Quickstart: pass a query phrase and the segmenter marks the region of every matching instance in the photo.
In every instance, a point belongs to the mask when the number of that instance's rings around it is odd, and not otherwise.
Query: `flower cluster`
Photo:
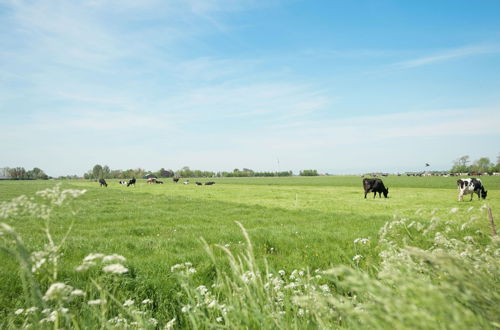
[[[103,264],[102,271],[106,273],[119,274],[123,274],[128,272],[128,268],[127,268],[120,263],[111,263],[117,261],[121,262],[125,262],[126,258],[120,255],[116,254],[109,255],[105,255],[101,253],[92,253],[83,258],[83,263],[75,268],[75,270],[80,272],[85,271],[95,266],[99,263]]]

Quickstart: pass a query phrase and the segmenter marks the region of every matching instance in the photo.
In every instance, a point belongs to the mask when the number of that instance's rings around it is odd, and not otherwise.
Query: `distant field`
[[[58,240],[74,221],[73,229],[65,245],[63,278],[78,284],[79,278],[72,269],[80,263],[83,257],[92,252],[119,253],[127,257],[133,275],[128,279],[127,286],[131,296],[147,296],[160,302],[158,308],[168,310],[176,290],[175,284],[168,270],[173,264],[190,260],[199,270],[196,276],[210,279],[214,275],[199,240],[201,236],[210,244],[228,245],[230,249],[237,251],[242,248],[242,235],[234,221],[240,221],[247,229],[254,244],[257,257],[266,257],[271,268],[290,270],[306,267],[323,269],[337,264],[352,264],[352,258],[357,252],[352,240],[365,236],[375,241],[382,225],[395,217],[406,217],[417,221],[435,216],[446,221],[458,217],[468,217],[485,203],[491,206],[495,219],[500,219],[500,177],[487,177],[481,178],[489,193],[487,201],[477,201],[477,195],[472,202],[457,203],[456,177],[392,177],[382,178],[389,188],[389,199],[363,198],[360,176],[333,177],[237,178],[214,179],[214,186],[197,186],[193,183],[209,179],[192,179],[189,185],[175,184],[165,178],[165,184],[146,184],[144,180],[139,180],[135,188],[118,185],[118,180],[108,180],[109,188],[100,188],[97,182],[81,181],[63,181],[62,188],[88,189],[86,194],[71,202],[68,207],[56,211],[51,222]],[[3,254],[0,270],[0,314],[11,312],[20,303],[17,299],[21,291],[14,261]],[[55,185],[55,181],[0,181],[0,201],[5,201],[23,194],[30,195],[37,191]],[[37,250],[45,244],[38,220],[24,217],[16,220],[7,220],[22,236],[30,249]],[[375,250],[367,252],[364,267],[369,270],[377,265],[379,253]],[[458,208],[458,212],[450,213],[451,208]]]

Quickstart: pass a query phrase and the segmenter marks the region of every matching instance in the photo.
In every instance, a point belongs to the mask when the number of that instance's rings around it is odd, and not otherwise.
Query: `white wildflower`
[[[304,316],[304,310],[301,308],[299,308],[297,312],[298,316],[302,316],[300,317]]]
[[[43,299],[47,301],[52,300],[66,300],[71,292],[74,291],[72,287],[63,283],[53,283],[46,292],[43,298]]]
[[[24,309],[18,309],[13,313],[16,315],[22,314],[24,311]]]
[[[123,305],[123,306],[128,307],[134,305],[134,300],[130,299],[129,299],[125,301]]]
[[[96,265],[96,263],[92,261],[87,261],[83,263],[83,264],[76,267],[75,268],[76,271],[80,272],[85,271],[91,267]]]
[[[451,209],[450,212],[451,213],[456,213],[459,209],[456,207],[455,207]]]
[[[144,299],[142,302],[142,304],[150,304],[154,302],[152,300],[147,298],[148,299]]]
[[[57,318],[58,312],[56,311],[52,311],[49,316],[45,318],[40,320],[39,323],[44,323],[55,322],[55,321]]]
[[[166,330],[173,329],[174,326],[176,321],[176,318],[175,317],[168,322],[167,323],[164,328]]]
[[[26,309],[26,313],[33,313],[37,311],[38,309],[38,307],[32,306],[34,307],[29,307],[31,308]]]
[[[98,305],[102,303],[105,303],[105,300],[97,299],[93,300],[90,300],[86,303],[89,305]]]
[[[122,274],[128,272],[128,269],[124,266],[120,264],[113,264],[103,267],[103,271],[109,273],[118,274]]]
[[[191,307],[189,304],[187,305],[186,305],[181,308],[181,312],[184,313],[188,313],[186,312],[190,311]]]
[[[279,275],[284,276],[285,275],[285,271],[284,270],[280,270],[278,271]]]
[[[355,255],[352,260],[357,262],[358,261],[362,258],[364,257],[361,255]]]
[[[72,296],[84,296],[85,294],[85,292],[79,289],[77,289],[73,290],[70,294]]]
[[[88,255],[83,259],[84,262],[91,261],[98,259],[102,259],[104,256],[104,254],[100,253],[92,253]]]
[[[225,244],[224,246],[225,248],[229,248],[230,246],[230,244]]]
[[[193,274],[197,272],[195,268],[192,267],[187,270],[188,274]]]
[[[223,320],[223,318],[221,317],[217,317],[216,320],[217,322],[221,323]]]
[[[155,326],[159,323],[158,322],[155,318],[151,318],[148,320],[149,324],[150,324],[154,326]]]
[[[321,285],[320,288],[323,292],[327,293],[331,291],[330,290],[329,286],[325,284],[326,285]]]
[[[207,295],[208,291],[209,290],[205,287],[207,286],[201,285],[197,287],[196,290],[202,295]]]
[[[126,258],[120,255],[116,254],[111,254],[113,255],[108,255],[103,257],[102,261],[105,263],[117,261],[124,262],[126,261]]]

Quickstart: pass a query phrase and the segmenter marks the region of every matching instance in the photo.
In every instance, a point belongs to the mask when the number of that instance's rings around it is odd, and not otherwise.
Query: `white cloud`
[[[413,59],[400,62],[395,64],[394,66],[400,68],[408,69],[432,64],[439,62],[442,62],[462,57],[478,55],[496,53],[500,53],[500,47],[495,45],[477,45],[445,50],[435,54],[418,58]]]

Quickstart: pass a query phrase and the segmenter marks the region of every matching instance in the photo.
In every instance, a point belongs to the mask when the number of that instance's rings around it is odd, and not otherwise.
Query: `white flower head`
[[[123,274],[127,272],[128,272],[128,268],[120,264],[111,264],[104,267],[103,266],[103,271],[108,273],[119,274]]]
[[[98,305],[106,302],[105,301],[105,300],[100,299],[96,299],[94,300],[90,300],[86,303],[89,305]]]
[[[123,306],[128,307],[134,305],[134,300],[130,299],[129,299],[125,301],[123,305]]]
[[[176,321],[176,318],[175,317],[168,322],[167,323],[164,328],[166,330],[173,329],[174,326]]]
[[[111,254],[113,255],[108,255],[103,257],[102,261],[105,263],[113,262],[117,261],[121,262],[125,262],[126,260],[126,258],[120,255],[116,254]]]
[[[63,283],[53,283],[46,292],[43,298],[45,301],[54,300],[67,300],[69,295],[73,291],[72,287]]]
[[[24,309],[18,309],[13,313],[16,315],[22,314],[24,311]]]
[[[364,257],[361,255],[355,255],[352,260],[357,262],[358,261],[362,258]]]
[[[142,303],[143,304],[152,304],[153,302],[151,299],[147,298],[143,300]]]
[[[70,294],[72,296],[84,296],[85,294],[85,292],[79,289],[77,289],[73,290]]]
[[[83,259],[84,262],[91,261],[98,259],[102,259],[104,256],[104,254],[100,253],[92,253],[88,255]]]

